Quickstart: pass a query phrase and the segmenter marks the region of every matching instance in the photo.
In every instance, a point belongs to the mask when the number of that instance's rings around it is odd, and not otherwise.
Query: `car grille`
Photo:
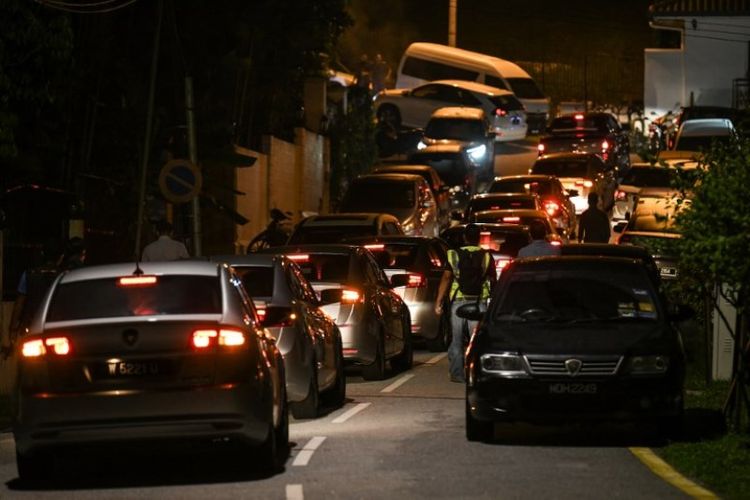
[[[531,373],[535,375],[570,376],[608,376],[613,375],[617,372],[622,360],[622,356],[586,356],[564,355],[527,355],[525,358]],[[565,365],[567,360],[576,360],[580,361],[580,367],[575,370]]]

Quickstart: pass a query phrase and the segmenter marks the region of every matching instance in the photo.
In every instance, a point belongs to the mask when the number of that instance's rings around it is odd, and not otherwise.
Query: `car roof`
[[[479,211],[472,215],[477,216],[490,213],[495,213],[501,216],[504,215],[510,216],[529,217],[529,216],[536,217],[541,217],[548,218],[547,214],[544,210],[526,209],[497,209],[493,210],[489,210]]]
[[[679,169],[690,170],[696,168],[700,164],[696,161],[684,158],[674,158],[662,161],[661,158],[658,163],[647,163],[643,162],[635,163],[631,163],[631,170],[645,170],[650,169],[655,170],[676,169],[681,168]]]
[[[541,181],[546,180],[551,181],[557,178],[556,176],[543,174],[521,174],[519,175],[497,176],[493,180],[493,182],[498,182],[514,180],[518,180],[527,179],[533,181]]]
[[[514,95],[513,92],[486,85],[481,83],[461,80],[438,80],[429,83],[436,84],[449,85],[455,87],[475,92],[491,95]]]
[[[343,213],[341,214],[333,214],[309,216],[301,221],[299,225],[310,226],[332,226],[343,225],[347,226],[370,225],[374,224],[378,218],[386,219],[398,222],[398,219],[392,215],[384,213]]]
[[[486,116],[483,109],[474,107],[442,107],[434,111],[431,116],[431,119],[466,119],[483,120]]]
[[[372,236],[360,236],[349,238],[344,238],[342,243],[361,246],[365,244],[374,243],[396,243],[421,244],[429,242],[435,238],[427,236],[388,235],[382,235],[378,236],[374,235]]]
[[[88,266],[64,272],[59,283],[67,283],[79,281],[102,279],[137,275],[136,269],[140,269],[143,274],[160,276],[165,275],[185,275],[218,277],[220,268],[223,264],[216,262],[211,262],[201,259],[193,260],[165,261],[154,261],[135,263],[136,262]]]
[[[245,265],[265,267],[273,267],[277,259],[281,259],[285,258],[281,255],[262,254],[257,252],[240,255],[221,255],[211,256],[210,260],[214,262],[220,262],[228,264],[232,266],[240,266]]]
[[[270,253],[275,254],[281,254],[285,255],[297,253],[323,253],[346,254],[350,254],[358,251],[360,247],[356,245],[344,244],[302,244],[300,245],[290,245],[278,247],[272,247],[263,249],[258,252],[266,254]]]
[[[650,260],[654,259],[646,248],[634,245],[619,245],[604,243],[584,243],[582,244],[565,244],[560,246],[560,251],[561,255],[591,255],[638,258]]]
[[[729,135],[734,128],[731,120],[723,118],[707,118],[705,119],[694,119],[686,121],[681,124],[679,134],[682,136],[706,136]]]
[[[377,173],[363,174],[354,179],[356,182],[371,181],[388,181],[411,182],[421,183],[426,181],[421,175],[404,173]]]
[[[473,222],[472,224],[479,226],[480,231],[491,231],[496,230],[522,232],[527,232],[529,226],[517,224],[494,223],[486,222]],[[452,226],[443,230],[442,234],[454,232],[464,231],[468,224],[460,224],[458,225]]]
[[[537,197],[537,195],[532,193],[507,193],[504,192],[500,193],[483,193],[475,195],[470,199],[470,201],[474,200],[491,199],[516,198],[529,198],[533,199]]]
[[[642,259],[622,256],[582,255],[562,255],[560,256],[551,256],[527,257],[518,259],[513,262],[513,267],[516,271],[519,268],[530,268],[553,269],[556,267],[563,267],[570,264],[579,264],[610,265],[626,265],[635,266],[647,269]],[[545,276],[541,273],[540,277]]]
[[[536,162],[552,161],[557,160],[581,160],[581,161],[593,158],[603,161],[596,153],[580,152],[557,152],[555,153],[551,153],[545,154],[537,159]]]

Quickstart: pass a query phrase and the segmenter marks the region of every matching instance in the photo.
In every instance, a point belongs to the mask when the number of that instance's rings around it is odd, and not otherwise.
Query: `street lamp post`
[[[457,8],[458,0],[449,0],[449,15],[448,38],[448,45],[452,47],[456,47],[456,32],[457,12]]]

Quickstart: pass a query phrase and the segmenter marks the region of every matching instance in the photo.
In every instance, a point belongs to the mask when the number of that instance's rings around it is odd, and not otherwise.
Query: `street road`
[[[348,375],[348,404],[313,421],[292,421],[290,428],[292,449],[283,472],[268,478],[249,473],[242,463],[230,461],[222,451],[203,451],[191,455],[182,450],[107,451],[87,458],[71,455],[58,459],[56,476],[64,482],[47,486],[26,487],[16,480],[12,435],[0,433],[0,498],[204,498],[313,499],[357,498],[368,499],[470,498],[474,499],[557,498],[683,498],[683,494],[654,475],[627,448],[648,445],[648,436],[627,427],[537,427],[519,424],[498,427],[494,444],[470,443],[464,437],[464,385],[449,382],[446,355],[416,351],[414,369],[404,373],[392,373],[385,381],[365,382],[354,372]]]

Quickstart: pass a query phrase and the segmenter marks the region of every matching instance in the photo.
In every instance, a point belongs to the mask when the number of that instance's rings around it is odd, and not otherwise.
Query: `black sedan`
[[[487,312],[472,338],[466,354],[466,434],[469,441],[492,439],[494,423],[516,421],[549,422],[599,420],[649,421],[673,430],[678,428],[682,418],[685,359],[679,334],[671,322],[682,318],[684,311],[669,311],[662,301],[648,270],[640,260],[611,257],[571,257],[520,259],[507,268],[495,289]],[[463,317],[478,319],[483,315],[472,305],[458,312]]]

